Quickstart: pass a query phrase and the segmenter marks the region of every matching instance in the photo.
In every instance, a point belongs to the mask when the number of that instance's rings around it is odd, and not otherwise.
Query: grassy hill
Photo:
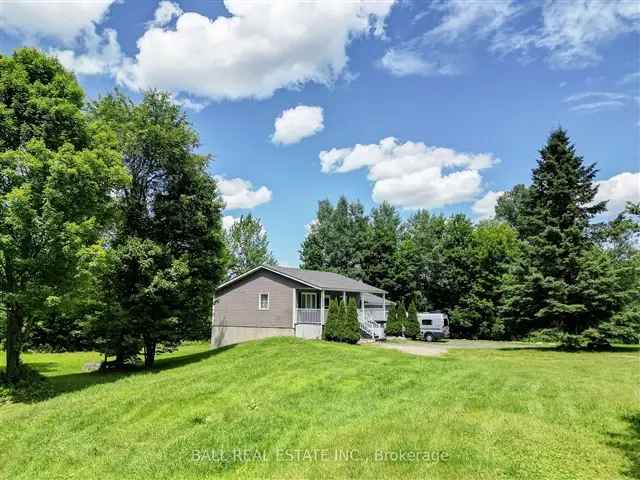
[[[548,350],[458,350],[440,358],[416,357],[371,346],[350,346],[282,338],[244,344],[211,353],[201,344],[186,345],[179,352],[161,356],[156,372],[128,374],[82,373],[83,363],[99,360],[95,353],[27,354],[24,360],[50,378],[55,394],[44,402],[0,405],[0,478],[60,478],[98,479],[145,478],[335,478],[339,477],[456,479],[463,478],[640,478],[640,414],[639,375],[640,357],[637,350],[625,349],[609,353],[565,353]]]

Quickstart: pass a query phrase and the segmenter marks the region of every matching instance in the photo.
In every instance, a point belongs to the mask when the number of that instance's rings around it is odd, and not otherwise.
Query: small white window
[[[270,306],[270,301],[269,294],[267,293],[260,293],[259,295],[258,308],[260,310],[269,310]]]

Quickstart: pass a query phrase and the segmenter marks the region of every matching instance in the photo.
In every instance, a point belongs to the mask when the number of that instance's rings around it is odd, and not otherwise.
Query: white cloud
[[[620,85],[634,84],[637,85],[640,81],[640,72],[632,72],[630,73],[625,75],[618,83]]]
[[[102,22],[111,6],[117,0],[72,1],[31,0],[27,1],[6,1],[0,2],[0,30],[34,39],[41,37],[55,38],[64,42],[70,43],[83,32]]]
[[[123,55],[117,37],[117,32],[112,29],[105,29],[102,36],[97,34],[93,25],[82,34],[81,41],[84,45],[85,53],[79,53],[71,49],[53,49],[49,52],[58,58],[61,64],[66,68],[80,75],[94,75],[113,72],[118,68],[122,61]]]
[[[239,217],[235,217],[230,215],[224,215],[222,219],[223,226],[224,230],[230,230],[234,223],[235,224],[239,219]]]
[[[322,107],[301,105],[294,108],[284,110],[274,123],[275,130],[272,136],[272,142],[278,144],[292,144],[300,142],[303,139],[314,135],[323,130],[324,126],[323,121],[323,111]]]
[[[179,17],[183,12],[183,11],[178,4],[167,0],[160,1],[156,10],[154,13],[154,17],[153,21],[149,22],[149,26],[154,28],[158,28],[163,27],[170,23],[175,17]]]
[[[388,137],[376,144],[362,145],[358,144],[351,148],[330,149],[319,153],[323,173],[343,173],[366,167],[368,171],[368,178],[374,182],[373,197],[376,202],[388,201],[394,205],[409,208],[434,208],[472,200],[481,191],[482,179],[479,171],[494,165],[499,161],[491,154],[474,154],[460,153],[448,148],[428,146],[421,142],[409,142],[401,143],[393,137]]]
[[[628,95],[614,92],[592,92],[594,91],[575,94],[565,98],[564,102],[572,104],[569,108],[569,111],[591,113],[606,110],[618,109],[624,107],[627,101],[631,98]]]
[[[309,2],[282,0],[269,2],[263,1],[225,0],[224,4],[230,15],[211,19],[196,12],[187,12],[178,16],[175,28],[151,27],[137,41],[138,52],[135,59],[127,59],[117,77],[119,81],[135,89],[155,87],[212,99],[268,98],[278,89],[299,86],[307,82],[329,84],[346,71],[348,59],[345,49],[353,38],[371,33],[380,36],[384,33],[384,21],[392,7],[393,1],[359,1],[325,0],[321,2]]]
[[[495,191],[488,191],[483,197],[474,202],[471,208],[473,212],[477,215],[479,220],[484,220],[492,218],[495,216],[495,207],[498,200],[505,192],[501,191],[493,192]]]
[[[272,197],[272,192],[266,186],[262,186],[255,191],[250,181],[239,178],[227,179],[221,176],[215,176],[218,186],[220,192],[228,210],[241,209],[251,209],[261,204],[268,203]]]
[[[594,200],[594,204],[603,201],[608,201],[607,206],[607,212],[602,216],[609,219],[613,218],[623,211],[627,201],[632,202],[640,202],[640,172],[633,173],[631,172],[624,172],[608,179],[596,182],[599,187],[598,192]]]
[[[399,48],[392,48],[387,50],[384,56],[380,60],[378,65],[387,70],[393,75],[399,77],[414,75],[428,76],[437,73],[441,73],[439,68],[435,65],[424,60],[419,53],[410,49]]]

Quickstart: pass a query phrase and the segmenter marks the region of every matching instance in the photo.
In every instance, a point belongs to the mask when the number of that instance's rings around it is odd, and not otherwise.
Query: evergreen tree
[[[327,314],[327,318],[325,323],[323,336],[325,340],[332,341],[337,341],[338,337],[338,327],[340,312],[340,307],[337,299],[330,299],[329,306]]]
[[[386,335],[391,336],[400,336],[402,333],[401,326],[398,321],[396,305],[391,305],[387,314],[387,320],[385,330]]]
[[[228,269],[228,277],[233,278],[254,268],[263,264],[272,265],[276,263],[275,259],[269,248],[269,242],[265,231],[260,220],[249,213],[240,217],[229,229],[225,234],[225,241],[230,257],[230,263]]]
[[[360,329],[358,317],[358,311],[355,299],[350,297],[345,309],[345,315],[343,320],[344,324],[342,330],[341,341],[352,344],[357,343],[360,338]]]
[[[398,331],[398,335],[402,336],[406,336],[407,318],[407,312],[404,305],[404,302],[401,300],[398,305],[396,311],[396,319]]]
[[[526,260],[515,268],[505,290],[505,305],[503,310],[507,319],[525,324],[525,328],[543,328],[556,327],[568,333],[579,334],[587,328],[610,317],[608,313],[596,320],[589,312],[590,289],[579,281],[585,268],[584,256],[592,244],[588,231],[590,219],[605,209],[605,202],[593,203],[598,188],[593,181],[597,172],[594,165],[585,166],[582,157],[578,156],[565,131],[560,129],[552,132],[545,147],[541,151],[537,166],[533,172],[533,180],[526,199],[526,213],[522,219],[522,235],[526,242]]]
[[[407,314],[407,319],[405,329],[405,336],[414,339],[418,338],[420,334],[420,326],[418,321],[416,305],[412,299]]]

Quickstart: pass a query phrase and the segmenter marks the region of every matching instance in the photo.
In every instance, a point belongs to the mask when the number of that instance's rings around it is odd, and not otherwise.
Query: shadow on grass
[[[601,353],[633,353],[640,352],[640,345],[614,345],[609,348],[597,350],[585,349],[585,348],[573,350],[551,345],[546,346],[542,345],[531,345],[533,346],[517,347],[508,347],[500,348],[498,349],[504,351],[531,350],[552,352],[571,353],[592,353],[596,354]]]
[[[629,478],[640,479],[640,412],[632,415],[627,415],[623,417],[624,421],[629,425],[625,433],[609,433],[610,440],[608,445],[621,450],[627,458],[630,465],[621,473]]]
[[[30,382],[16,388],[7,390],[4,394],[5,398],[9,398],[12,403],[37,403],[63,394],[81,390],[92,386],[115,382],[121,379],[135,375],[144,374],[153,374],[199,362],[220,354],[234,347],[234,345],[219,348],[191,354],[156,359],[154,369],[146,370],[140,367],[125,371],[102,372],[102,371],[76,373],[46,377],[38,374],[38,380]],[[30,363],[27,367],[33,367],[33,371],[38,373],[55,370],[54,363],[50,362]],[[3,400],[0,395],[0,406]]]

